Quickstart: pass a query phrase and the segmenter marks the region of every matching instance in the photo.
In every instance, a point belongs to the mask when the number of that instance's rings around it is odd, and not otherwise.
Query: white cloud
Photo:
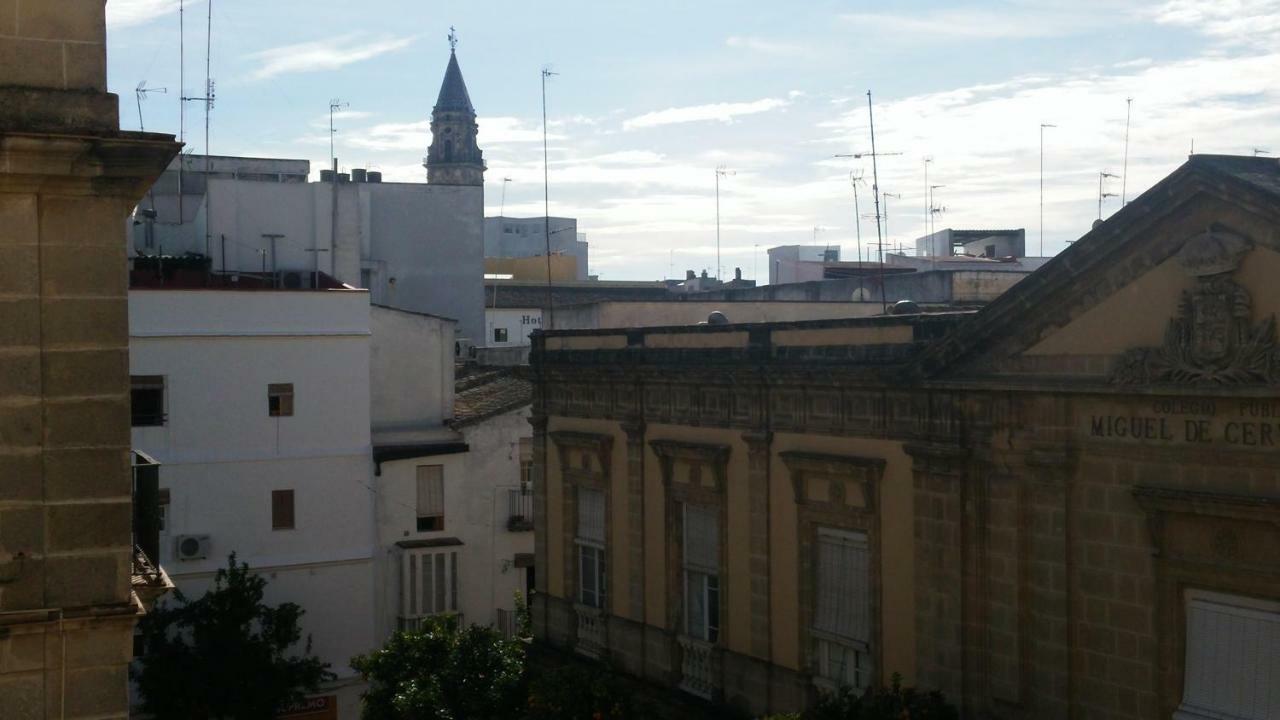
[[[370,38],[361,34],[353,33],[325,40],[304,42],[270,49],[250,54],[249,58],[260,61],[261,65],[249,75],[251,79],[264,79],[284,74],[337,69],[407,47],[416,40],[414,36]]]
[[[344,142],[363,149],[377,151],[406,151],[425,152],[431,142],[430,120],[425,119],[416,122],[380,123],[366,129],[350,131]],[[529,143],[540,143],[542,139],[541,127],[527,125],[520,119],[513,117],[486,117],[479,120],[478,142],[482,148],[494,145]],[[565,136],[549,132],[548,140],[560,140]]]
[[[880,40],[896,40],[903,43],[918,43],[923,39],[935,40],[1010,39],[1066,36],[1125,20],[1127,16],[1112,6],[1109,11],[1094,13],[1076,3],[1071,10],[1042,8],[1011,8],[950,7],[930,12],[898,13],[845,13],[839,19]]]
[[[777,98],[764,98],[756,101],[731,103],[718,103],[667,109],[648,113],[624,121],[623,126],[624,130],[652,127],[683,123],[706,121],[732,122],[735,117],[762,113],[787,106],[790,101]]]
[[[1201,0],[1170,0],[1154,10],[1153,17],[1157,23],[1187,27],[1217,40],[1226,45],[1241,45],[1274,46],[1277,35],[1280,31],[1280,0],[1213,0],[1209,2]]]
[[[144,24],[170,13],[176,12],[179,5],[178,0],[112,0],[106,4],[106,21],[109,28],[115,29]],[[197,4],[200,0],[187,0],[187,7]]]
[[[748,36],[731,36],[725,39],[725,46],[732,48],[746,50],[766,55],[782,57],[807,57],[812,55],[812,50],[802,45],[782,42],[774,40]]]

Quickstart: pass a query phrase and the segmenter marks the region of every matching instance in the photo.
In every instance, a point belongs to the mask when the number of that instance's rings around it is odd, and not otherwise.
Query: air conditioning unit
[[[180,535],[175,538],[175,557],[179,560],[187,561],[207,558],[211,548],[211,540],[209,535]]]
[[[471,339],[467,338],[457,338],[455,342],[455,360],[474,360],[477,356],[477,349]]]
[[[276,285],[278,288],[295,290],[296,289],[313,289],[314,272],[310,271],[295,270],[283,270],[277,272]]]

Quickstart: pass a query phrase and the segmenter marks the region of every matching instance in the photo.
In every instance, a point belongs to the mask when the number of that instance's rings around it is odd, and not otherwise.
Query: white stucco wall
[[[371,310],[371,416],[374,433],[436,429],[453,416],[454,392],[454,343],[456,322],[448,319],[375,306]]]
[[[130,291],[130,374],[164,376],[167,419],[165,426],[133,428],[133,445],[161,461],[161,485],[170,495],[160,560],[182,591],[199,596],[231,552],[267,577],[270,602],[294,601],[307,610],[301,625],[313,638],[314,650],[346,682],[355,676],[346,661],[373,647],[374,518],[370,475],[369,310],[367,293],[359,291],[240,291],[138,290]],[[271,529],[271,490],[293,489],[296,527],[286,530]],[[289,417],[269,417],[267,387],[270,383],[293,383],[295,412]],[[173,549],[177,536],[209,534],[212,550],[205,560],[177,560]]]
[[[459,610],[468,622],[483,624],[495,622],[497,608],[514,611],[514,593],[525,589],[525,569],[513,567],[515,553],[533,553],[533,533],[507,531],[508,503],[507,490],[520,488],[519,438],[531,436],[528,407],[501,415],[462,430],[469,452],[384,462],[381,476],[376,478],[378,530],[381,548],[378,560],[378,573],[385,580],[379,584],[377,636],[386,638],[395,628],[400,613],[402,551],[395,543],[403,541],[455,538],[463,544],[441,550],[457,549],[459,554],[458,595]],[[439,465],[443,467],[445,502],[444,530],[433,532],[416,531],[416,468],[420,465]]]
[[[535,330],[542,328],[542,308],[485,308],[486,328],[485,347],[511,347],[532,345],[529,336]],[[501,328],[507,330],[507,341],[495,341],[495,330]]]

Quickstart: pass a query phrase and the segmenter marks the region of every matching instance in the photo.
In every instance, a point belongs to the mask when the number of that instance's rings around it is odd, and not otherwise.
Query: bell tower
[[[482,186],[485,167],[482,154],[477,142],[478,127],[475,114],[456,56],[457,34],[451,26],[449,37],[451,53],[442,85],[431,118],[432,141],[423,165],[427,170],[428,184]]]

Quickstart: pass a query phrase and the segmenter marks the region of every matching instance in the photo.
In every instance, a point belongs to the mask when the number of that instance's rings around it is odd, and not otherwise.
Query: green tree
[[[805,720],[959,720],[959,713],[955,707],[947,703],[943,694],[937,691],[926,692],[902,687],[900,674],[894,673],[889,687],[870,687],[860,695],[846,687],[832,695],[824,695],[821,701],[800,716]]]
[[[299,622],[305,611],[294,602],[272,607],[262,602],[266,580],[251,572],[247,564],[237,565],[234,552],[228,559],[227,567],[216,571],[213,588],[200,598],[192,601],[175,589],[172,600],[158,605],[140,621],[145,651],[133,673],[142,697],[144,711],[160,718],[270,720],[280,707],[315,691],[321,682],[335,678],[326,664],[312,655],[309,636],[300,655],[288,654],[301,638]]]
[[[351,664],[370,684],[363,700],[362,719],[367,720],[483,720],[518,717],[523,695],[524,645],[518,641],[505,639],[493,629],[476,625],[461,627],[454,616],[428,618],[421,631],[396,633],[381,650],[353,658]]]

